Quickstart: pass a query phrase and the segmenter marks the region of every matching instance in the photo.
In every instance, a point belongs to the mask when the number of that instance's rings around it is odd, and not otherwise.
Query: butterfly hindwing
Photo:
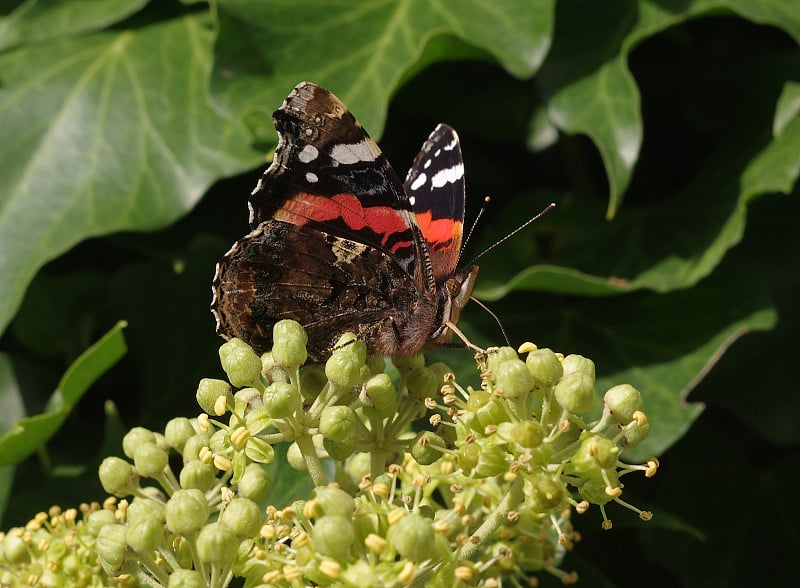
[[[282,221],[267,220],[231,248],[219,268],[215,281],[222,285],[216,303],[218,317],[228,328],[227,334],[244,340],[256,349],[266,349],[271,341],[273,324],[281,319],[293,319],[303,324],[309,337],[308,350],[312,359],[319,360],[332,349],[339,335],[347,331],[375,340],[375,332],[383,330],[396,308],[407,308],[414,303],[414,285],[409,276],[380,250],[306,226],[299,227]]]

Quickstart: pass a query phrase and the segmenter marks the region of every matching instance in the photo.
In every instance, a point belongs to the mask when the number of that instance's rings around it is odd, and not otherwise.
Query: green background
[[[493,198],[463,256],[467,261],[552,201],[558,208],[484,257],[475,294],[499,315],[514,346],[525,340],[596,361],[599,395],[612,383],[631,382],[643,392],[653,432],[645,445],[626,455],[630,461],[658,454],[663,465],[655,479],[627,481],[624,498],[656,514],[649,524],[611,506],[614,530],[601,533],[596,515],[574,519],[584,538],[561,566],[580,573],[583,585],[743,586],[765,581],[789,586],[798,542],[797,487],[789,478],[798,468],[797,312],[800,137],[800,4],[783,0],[435,0],[293,1],[219,0],[215,3],[130,0],[0,1],[0,434],[0,509],[4,529],[55,503],[65,506],[103,497],[94,475],[100,458],[119,453],[120,434],[133,425],[160,427],[170,417],[197,414],[193,391],[200,377],[220,377],[209,302],[214,263],[247,229],[247,198],[277,141],[270,115],[297,82],[309,80],[334,90],[379,141],[401,177],[435,123],[446,122],[458,129],[464,150],[470,220],[487,194]],[[475,305],[469,305],[460,325],[479,344],[503,344],[498,327]],[[273,499],[280,504],[301,491],[283,469]],[[468,373],[469,353],[438,349],[433,355]]]

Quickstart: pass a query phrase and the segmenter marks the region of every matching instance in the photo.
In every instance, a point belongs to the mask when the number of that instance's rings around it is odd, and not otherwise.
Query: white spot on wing
[[[432,162],[432,160],[431,159],[427,159],[424,163],[423,165],[423,169],[428,169],[430,166]]]
[[[307,144],[298,155],[298,159],[304,163],[308,163],[314,160],[318,157],[319,153],[318,149],[311,144]]]
[[[412,207],[415,205],[415,198],[414,196],[410,196],[409,198],[409,202]]]
[[[367,245],[362,244],[355,242],[342,240],[336,243],[331,249],[335,256],[337,264],[346,264],[351,263],[364,253],[368,249]]]
[[[427,175],[424,173],[420,173],[410,186],[411,190],[417,190],[421,188],[425,184],[427,180]]]
[[[458,141],[457,137],[453,137],[453,140],[447,145],[444,148],[445,151],[452,151],[458,145]]]
[[[306,181],[310,183],[315,183],[319,181],[318,177],[315,173],[311,172],[307,172],[305,176]]]
[[[463,178],[464,172],[463,164],[458,164],[456,165],[438,172],[431,178],[432,188],[439,188],[449,183],[454,183]]]
[[[375,144],[369,139],[365,139],[355,144],[345,144],[341,143],[333,146],[330,154],[333,160],[344,165],[354,164],[360,161],[365,162],[370,162],[375,160],[380,153]]]

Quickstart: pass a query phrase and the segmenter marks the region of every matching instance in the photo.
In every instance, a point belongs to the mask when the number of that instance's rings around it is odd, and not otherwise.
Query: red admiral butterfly
[[[456,268],[461,246],[464,211],[464,170],[458,137],[451,127],[440,123],[423,145],[403,184],[377,145],[341,101],[328,90],[305,81],[296,86],[273,117],[279,137],[274,159],[249,199],[251,233],[233,245],[217,265],[211,306],[220,336],[241,338],[260,353],[272,346],[272,326],[281,319],[294,319],[304,326],[308,334],[308,358],[317,362],[328,356],[339,337],[349,330],[365,341],[371,353],[408,356],[445,342],[470,296],[479,267]]]

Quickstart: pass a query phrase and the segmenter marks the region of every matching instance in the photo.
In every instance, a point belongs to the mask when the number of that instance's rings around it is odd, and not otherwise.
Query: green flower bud
[[[476,443],[469,443],[460,447],[457,453],[459,467],[468,475],[472,472],[477,465],[480,458],[481,450],[480,446]]]
[[[100,529],[94,545],[94,550],[102,562],[112,570],[117,570],[123,565],[128,546],[126,539],[128,528],[126,525],[118,524],[110,524],[104,526]]]
[[[317,397],[327,383],[324,367],[320,366],[307,366],[301,374],[300,383],[300,392],[303,399],[308,400],[312,400]]]
[[[234,410],[238,413],[247,413],[250,411],[263,407],[263,401],[262,394],[258,389],[251,387],[246,387],[237,391],[234,395]]]
[[[369,367],[371,374],[379,374],[384,372],[386,368],[386,361],[383,355],[376,354],[368,357],[366,361],[368,367]]]
[[[261,355],[260,359],[262,365],[261,372],[269,382],[276,381],[289,381],[288,374],[275,359],[271,351],[267,351]]]
[[[166,505],[166,526],[173,534],[187,536],[199,532],[208,521],[209,511],[208,501],[199,489],[182,489],[175,492]]]
[[[350,407],[344,406],[328,406],[322,411],[319,426],[319,432],[325,437],[338,442],[355,445],[356,437],[356,421],[357,417],[354,411]]]
[[[282,320],[275,323],[273,330],[273,339],[274,343],[272,351],[273,359],[279,364],[286,367],[302,366],[307,360],[307,353],[306,346],[308,339],[307,335],[303,327],[295,321],[289,320]]]
[[[534,379],[524,361],[517,359],[511,359],[503,362],[498,365],[495,371],[495,379],[497,387],[501,390],[504,396],[508,398],[518,398],[531,391],[534,386]]]
[[[145,443],[155,444],[156,440],[155,434],[151,431],[142,427],[134,427],[123,436],[122,444],[123,452],[128,459],[133,459],[134,453],[139,446]]]
[[[364,559],[360,559],[348,565],[342,570],[341,583],[346,586],[383,586],[388,585],[387,579],[381,576],[381,568],[378,566],[371,565]],[[329,581],[319,585],[324,585],[330,583],[330,579]],[[397,570],[401,569],[398,565]],[[394,576],[398,575],[395,572]]]
[[[573,414],[582,414],[588,412],[592,407],[595,397],[594,378],[589,376],[585,371],[574,371],[565,374],[556,385],[554,390],[554,394],[557,401],[564,409]]]
[[[425,359],[423,354],[420,353],[409,357],[403,357],[397,356],[391,358],[394,365],[400,372],[417,368],[424,367],[425,363]]]
[[[219,349],[219,355],[222,367],[226,373],[231,384],[236,387],[243,387],[248,386],[257,381],[261,372],[261,359],[248,344],[239,339],[233,338],[222,345]]]
[[[292,442],[287,449],[287,461],[292,468],[298,471],[307,471],[307,465],[299,446],[296,442]]]
[[[343,461],[350,457],[355,451],[355,446],[334,441],[328,438],[323,438],[323,446],[330,458],[339,461]]]
[[[155,440],[155,445],[159,448],[167,452],[172,448],[162,433],[158,432],[154,432]]]
[[[177,568],[170,574],[169,579],[168,588],[207,588],[207,582],[199,572],[195,570]]]
[[[519,422],[511,422],[499,423],[497,433],[500,438],[523,449],[532,449],[540,446],[545,436],[545,432],[541,425],[535,421],[530,420]]]
[[[443,382],[435,371],[425,367],[411,369],[406,376],[405,381],[407,387],[410,394],[413,398],[422,399],[435,396],[438,392]]]
[[[632,421],[634,413],[643,409],[643,400],[639,391],[629,384],[625,384],[615,386],[609,389],[604,396],[604,402],[612,414],[618,419],[621,424],[626,425]]]
[[[436,362],[426,367],[428,367],[436,374],[438,382],[443,383],[444,381],[445,375],[454,371],[446,364],[442,362]]]
[[[351,343],[344,346],[335,348],[325,365],[325,374],[332,384],[340,388],[352,388],[360,382],[362,374],[361,369],[365,364],[366,348],[363,341],[355,340]]]
[[[117,524],[117,521],[114,512],[108,509],[102,509],[91,513],[88,518],[87,525],[87,529],[89,534],[95,537],[98,535],[102,527],[111,524]]]
[[[526,362],[527,367],[534,379],[535,386],[540,388],[552,386],[563,376],[564,372],[563,366],[554,352],[548,348],[534,350],[527,355]]]
[[[209,447],[211,435],[208,433],[198,433],[187,440],[183,447],[182,458],[185,463],[199,459],[199,452],[205,447]]]
[[[237,554],[240,541],[233,532],[219,523],[211,523],[204,526],[200,531],[196,541],[197,551],[199,559],[203,562],[221,565],[230,563]]]
[[[649,421],[645,420],[640,424],[636,419],[634,419],[624,427],[624,445],[627,449],[637,445],[649,436],[650,426]]]
[[[134,493],[138,485],[139,479],[139,475],[131,464],[118,457],[109,457],[104,459],[99,468],[99,477],[104,490],[109,494],[119,497],[127,496]]]
[[[491,352],[487,354],[487,368],[491,371],[496,373],[497,370],[502,363],[511,360],[518,360],[519,358],[517,351],[509,346],[504,346],[492,350]]]
[[[389,527],[386,538],[394,546],[401,556],[413,562],[419,562],[431,557],[435,541],[435,536],[431,520],[415,513],[408,513],[393,525]]]
[[[221,416],[216,413],[215,406],[220,396],[224,396],[228,404],[233,405],[233,398],[230,385],[226,382],[222,380],[208,378],[204,378],[199,382],[196,398],[198,403],[204,412],[213,416]]]
[[[320,567],[323,561],[332,562],[331,560],[320,560],[320,558],[310,556],[313,550],[302,550],[305,552],[297,563],[303,562],[301,567],[304,579],[310,580],[312,586],[327,586],[331,585],[331,578],[324,574]],[[309,556],[305,556],[307,552]]]
[[[541,472],[533,475],[529,478],[525,488],[528,501],[525,503],[529,505],[538,512],[543,513],[562,509],[565,504],[566,498],[566,494],[564,486],[560,479],[556,476]]]
[[[131,526],[143,520],[153,520],[161,523],[165,522],[165,505],[152,499],[137,497],[129,506],[126,512],[126,522]]]
[[[564,374],[575,372],[581,372],[587,374],[593,381],[596,377],[595,370],[595,366],[592,360],[577,354],[570,354],[563,359],[562,366]]]
[[[182,488],[187,489],[193,488],[205,492],[216,482],[215,471],[213,465],[204,463],[199,460],[194,460],[185,464],[180,473],[180,484]]]
[[[502,406],[493,395],[483,390],[474,390],[471,391],[466,404],[466,412],[464,416],[464,421],[475,431],[482,434],[487,426],[492,425],[497,425],[507,421],[508,416]],[[474,418],[470,419],[469,414],[474,414]]]
[[[299,411],[301,407],[301,398],[299,392],[293,385],[282,382],[274,382],[267,387],[263,395],[264,401],[264,407],[267,413],[271,418],[276,419],[285,418]]]
[[[135,524],[129,526],[127,536],[127,543],[133,550],[143,554],[150,553],[164,544],[164,528],[161,521],[144,519],[139,521]]]
[[[326,516],[338,515],[351,519],[354,512],[355,506],[353,497],[345,491],[338,488],[322,486],[315,488],[314,492],[315,500],[321,512]]]
[[[508,453],[501,445],[484,440],[481,444],[481,450],[478,462],[475,467],[475,474],[479,477],[485,478],[492,477],[505,473],[509,470],[509,466]]]
[[[17,527],[9,530],[3,539],[0,540],[0,547],[2,547],[2,551],[0,551],[0,562],[4,563],[7,562],[11,564],[21,564],[29,562],[28,553],[28,547],[18,533],[24,531],[22,528]],[[11,585],[9,581],[8,585]]]
[[[239,496],[250,499],[256,502],[262,502],[268,494],[271,488],[271,480],[266,470],[259,463],[251,463],[246,468],[239,482],[237,488]]]
[[[245,447],[245,454],[247,458],[254,462],[261,464],[273,463],[275,457],[275,453],[273,447],[268,442],[261,438],[257,437],[250,437],[247,441]]]
[[[613,470],[616,466],[620,450],[617,446],[608,439],[600,435],[589,434],[582,439],[580,447],[570,460],[567,469],[569,473],[577,474],[585,478],[600,478],[603,470]]]
[[[365,404],[374,407],[377,411],[382,411],[396,408],[398,402],[397,397],[397,391],[388,374],[384,373],[379,373],[368,380],[364,385],[362,394],[365,398]]]
[[[443,455],[443,449],[446,448],[446,443],[442,437],[430,431],[424,431],[419,434],[411,450],[411,454],[415,461],[421,465],[431,465],[440,459]]]
[[[255,537],[258,533],[262,525],[262,518],[260,510],[257,504],[251,500],[239,497],[232,500],[225,508],[220,515],[219,519],[219,523],[228,529],[240,538]]]
[[[353,525],[350,519],[340,515],[328,515],[320,518],[315,522],[312,539],[313,546],[320,555],[330,557],[334,559],[342,559],[348,555],[355,540],[355,533]]]
[[[140,445],[135,451],[134,456],[134,465],[141,476],[151,478],[158,476],[163,473],[168,464],[168,453],[151,442]]]
[[[578,491],[581,497],[586,500],[591,504],[602,505],[606,504],[615,498],[606,492],[607,484],[602,478],[588,479],[582,484],[578,486]]]
[[[251,410],[245,415],[245,426],[251,434],[256,435],[268,428],[272,425],[272,420],[267,411],[263,406],[263,397],[261,400],[262,407]]]
[[[227,451],[232,445],[230,438],[231,430],[219,429],[210,436],[208,447],[211,449],[213,453],[226,453]]]
[[[190,419],[183,417],[172,418],[166,425],[164,435],[167,442],[170,446],[180,452],[182,451],[186,441],[197,433]]]

